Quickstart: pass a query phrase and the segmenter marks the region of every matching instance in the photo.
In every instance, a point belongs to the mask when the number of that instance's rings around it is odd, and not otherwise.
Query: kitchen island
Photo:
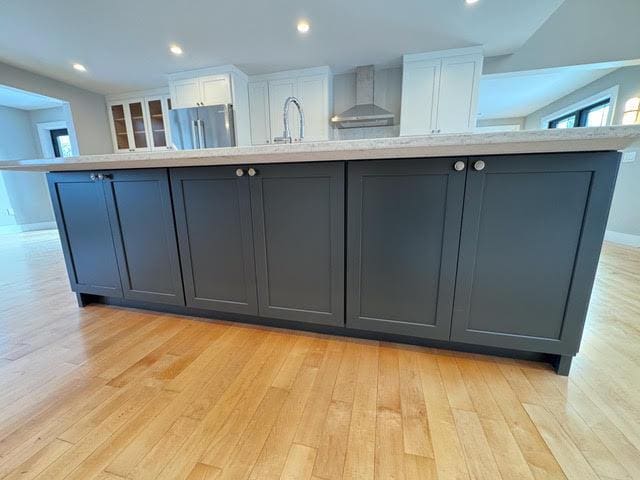
[[[561,374],[567,374],[579,346],[620,160],[619,151],[640,138],[639,127],[606,127],[602,128],[480,134],[464,134],[155,153],[99,155],[60,159],[20,161],[0,164],[1,169],[46,171],[72,289],[77,293],[80,305],[98,302],[332,333],[550,360]]]

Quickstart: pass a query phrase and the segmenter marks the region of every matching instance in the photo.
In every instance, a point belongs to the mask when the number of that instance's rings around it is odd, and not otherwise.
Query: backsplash
[[[399,125],[392,125],[394,126],[374,127],[352,128],[341,129],[333,128],[333,140],[352,140],[359,139],[380,138],[399,137]]]

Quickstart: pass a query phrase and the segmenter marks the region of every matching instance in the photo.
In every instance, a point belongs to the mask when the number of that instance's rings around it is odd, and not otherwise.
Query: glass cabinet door
[[[156,99],[151,99],[147,100],[147,106],[149,114],[152,146],[154,148],[164,148],[168,147],[167,122],[165,109],[163,109],[163,98],[158,98]]]
[[[121,104],[111,105],[111,111],[116,145],[118,150],[127,150],[130,148],[127,128],[127,121],[126,121],[124,105]]]
[[[144,111],[142,102],[132,102],[128,104],[130,117],[132,134],[134,147],[137,149],[144,149],[148,148],[148,144]]]

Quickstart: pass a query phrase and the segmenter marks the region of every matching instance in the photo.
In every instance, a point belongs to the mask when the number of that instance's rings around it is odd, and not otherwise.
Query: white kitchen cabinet
[[[470,131],[475,127],[479,84],[483,60],[481,47],[451,50],[422,54],[405,55],[403,61],[403,80],[400,129],[400,135],[417,135],[437,133],[449,133]]]
[[[286,99],[291,96],[297,97],[302,103],[305,121],[305,134],[302,141],[320,141],[329,139],[329,120],[331,104],[331,80],[329,67],[318,67],[318,68],[281,72],[250,77],[249,94],[251,125],[251,138],[254,145],[272,143],[275,137],[282,137],[284,128],[283,121],[283,109]],[[289,111],[289,120],[292,139],[295,143],[299,141],[299,117],[297,109],[292,104]]]
[[[186,108],[202,106],[232,103],[231,86],[229,75],[223,74],[219,75],[209,75],[205,76],[174,80],[170,82],[171,99],[175,108]]]
[[[271,143],[270,111],[269,108],[269,92],[267,80],[248,84],[249,106],[250,115],[251,143],[255,145],[267,144]]]
[[[304,140],[313,141],[327,140],[329,136],[329,121],[328,84],[329,79],[327,75],[312,75],[308,76],[298,77],[297,94],[298,98],[302,101],[305,120],[305,135]]]
[[[155,90],[146,92],[136,92],[129,94],[108,97],[107,107],[115,152],[127,152],[169,149],[171,145],[168,112],[170,108],[170,100],[167,94]]]
[[[238,146],[250,145],[252,143],[251,134],[248,89],[248,76],[231,64],[213,67],[176,73],[169,75],[169,89],[173,109],[225,104],[232,104],[234,117],[236,142]]]

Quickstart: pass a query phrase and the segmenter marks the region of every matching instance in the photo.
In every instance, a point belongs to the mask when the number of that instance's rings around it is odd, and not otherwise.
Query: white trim
[[[615,243],[621,244],[634,247],[640,247],[640,235],[629,234],[610,230],[605,231],[605,240]]]
[[[57,129],[67,129],[72,146],[72,155],[77,156],[78,154],[77,147],[72,139],[72,128],[70,128],[67,121],[55,121],[53,122],[41,122],[36,124],[37,131],[38,135],[43,158],[54,158],[55,154],[51,140],[50,131]]]
[[[250,83],[267,80],[273,80],[288,79],[292,77],[296,77],[316,75],[326,75],[331,76],[331,70],[329,66],[320,66],[318,67],[314,67],[303,69],[290,70],[282,71],[266,74],[252,75],[248,77]]]
[[[204,76],[223,74],[236,74],[243,78],[248,78],[246,73],[245,73],[233,65],[228,64],[219,66],[198,69],[167,74],[166,76],[169,82],[177,80],[189,79]]]
[[[28,224],[19,225],[17,224],[12,225],[0,226],[0,234],[6,234],[26,232],[30,231],[45,230],[56,229],[57,227],[56,222],[43,222]]]
[[[521,131],[521,124],[505,124],[503,125],[477,126],[474,128],[475,132],[481,132],[485,133],[492,132],[502,132]]]
[[[471,47],[443,50],[420,53],[408,54],[403,55],[403,63],[421,61],[438,59],[464,55],[478,55],[483,56],[483,46],[474,46]]]
[[[107,95],[106,98],[106,104],[113,103],[121,103],[126,100],[134,99],[152,96],[154,97],[163,96],[169,96],[169,86],[164,87],[146,90],[133,91],[124,93]]]
[[[577,102],[563,108],[541,118],[540,123],[540,129],[547,129],[550,121],[561,117],[609,98],[610,104],[607,121],[606,121],[605,125],[611,125],[614,117],[619,89],[619,85],[617,85]]]

